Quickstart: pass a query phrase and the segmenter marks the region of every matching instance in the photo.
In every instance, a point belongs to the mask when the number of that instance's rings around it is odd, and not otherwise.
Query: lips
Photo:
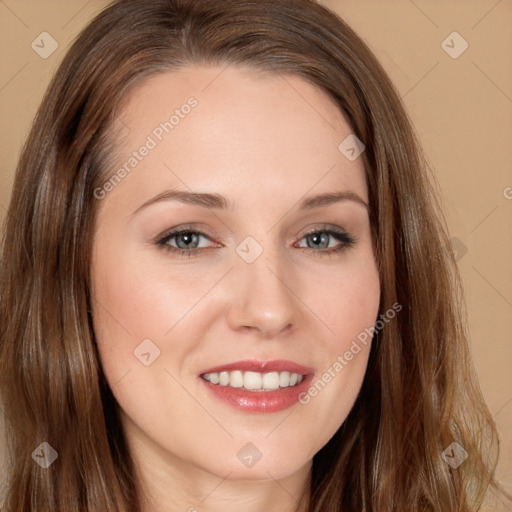
[[[303,375],[307,375],[314,372],[312,369],[294,362],[286,360],[257,361],[253,360],[244,360],[241,361],[230,363],[209,368],[201,372],[201,375],[208,373],[219,373],[222,371],[229,371],[234,370],[260,372],[261,373],[274,372],[280,372],[287,371],[291,373],[297,373]]]
[[[291,361],[283,360],[263,361],[245,360],[209,368],[200,373],[200,380],[214,397],[240,411],[256,413],[281,411],[297,403],[300,394],[307,389],[314,376],[314,371],[310,368]]]

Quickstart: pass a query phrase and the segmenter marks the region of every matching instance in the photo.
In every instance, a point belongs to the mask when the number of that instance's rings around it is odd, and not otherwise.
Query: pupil
[[[315,232],[312,236],[313,243],[316,244],[321,244],[323,249],[324,247],[325,249],[325,244],[327,241],[328,236],[324,233],[320,234],[316,233]],[[324,243],[322,245],[322,238]]]
[[[185,234],[181,234],[179,238],[178,236],[178,247],[179,245],[179,241],[182,240],[185,242],[185,247],[188,248],[192,242],[192,239],[195,235],[191,233],[183,233]]]

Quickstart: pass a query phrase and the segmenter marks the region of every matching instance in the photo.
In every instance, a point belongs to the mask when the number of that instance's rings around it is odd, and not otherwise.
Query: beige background
[[[512,346],[510,323],[512,319],[512,101],[512,4],[510,0],[423,1],[419,0],[327,0],[323,3],[340,13],[370,46],[393,79],[415,124],[430,163],[438,178],[443,195],[446,214],[466,289],[473,354],[482,389],[501,435],[502,455],[498,474],[508,489],[512,490]],[[18,155],[30,124],[50,78],[71,41],[91,18],[110,2],[97,0],[0,0],[0,53],[3,64],[0,73],[1,138],[0,143],[0,222],[4,218]],[[470,45],[456,60],[443,51],[442,42],[455,30]],[[46,59],[41,58],[30,45],[43,32],[48,32],[58,43],[58,49]],[[455,52],[460,49],[462,41],[447,39]]]

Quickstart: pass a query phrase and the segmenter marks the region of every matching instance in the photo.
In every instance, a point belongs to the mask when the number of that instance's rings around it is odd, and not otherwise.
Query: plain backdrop
[[[420,0],[324,0],[326,5],[339,13],[370,46],[394,82],[419,135],[429,162],[439,182],[444,209],[465,287],[473,356],[483,393],[500,432],[502,453],[497,475],[510,491],[512,487],[512,340],[510,324],[512,319],[512,191],[512,2],[508,0],[468,0],[464,1]],[[0,0],[0,107],[1,111],[0,170],[0,222],[4,219],[18,156],[43,93],[70,43],[90,19],[110,2],[97,0]],[[43,55],[52,49],[51,44],[59,46],[51,55]]]

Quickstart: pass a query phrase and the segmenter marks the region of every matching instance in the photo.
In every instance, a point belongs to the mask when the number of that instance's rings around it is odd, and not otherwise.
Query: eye
[[[184,255],[191,257],[197,253],[202,251],[207,247],[200,247],[200,242],[201,238],[211,240],[207,235],[199,231],[188,228],[180,228],[180,229],[170,232],[156,243],[164,249],[180,255]]]
[[[323,229],[316,229],[307,233],[301,240],[306,240],[307,247],[303,247],[309,251],[313,251],[317,255],[323,256],[326,255],[332,255],[347,250],[355,244],[356,238],[341,228],[325,226]],[[331,243],[333,239],[339,242],[337,245],[332,246]]]
[[[317,255],[330,255],[344,251],[353,246],[357,239],[341,228],[325,226],[323,229],[315,229],[305,234],[300,240],[306,240],[307,247],[300,245],[297,247],[305,249]],[[184,227],[170,232],[157,241],[157,245],[166,250],[178,255],[183,256],[192,257],[203,251],[212,248],[207,246],[201,246],[201,239],[212,240],[209,236],[202,232],[188,227]],[[331,244],[332,240],[337,240],[339,244],[332,246]]]

